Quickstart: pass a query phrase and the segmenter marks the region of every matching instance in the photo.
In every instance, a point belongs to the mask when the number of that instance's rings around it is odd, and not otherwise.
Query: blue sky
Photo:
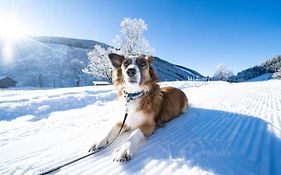
[[[10,15],[15,16],[26,29],[27,34],[39,35],[60,36],[96,40],[112,45],[115,35],[119,33],[121,20],[125,17],[138,18],[143,18],[150,28],[143,34],[155,50],[155,55],[173,63],[182,65],[196,70],[205,75],[213,75],[215,67],[220,63],[224,63],[228,68],[236,73],[242,70],[260,63],[265,60],[281,53],[280,40],[281,42],[281,1],[267,0],[229,0],[227,1],[219,0],[137,0],[28,0],[24,1],[18,0],[0,0],[0,15],[5,16]]]

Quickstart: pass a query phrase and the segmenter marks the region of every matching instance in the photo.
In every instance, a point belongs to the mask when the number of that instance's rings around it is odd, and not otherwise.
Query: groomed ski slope
[[[162,86],[172,85],[183,90],[189,98],[190,108],[186,113],[157,130],[151,137],[147,139],[131,161],[124,163],[117,163],[112,161],[111,153],[127,139],[128,133],[121,136],[110,146],[101,152],[62,169],[54,174],[90,174],[147,174],[151,175],[192,174],[209,174],[246,175],[251,174],[270,175],[281,174],[281,81],[270,81],[231,84],[222,82],[179,82],[161,83]],[[94,141],[103,136],[117,117],[124,117],[123,105],[116,98],[117,91],[111,86],[104,86],[100,87],[90,87],[36,90],[0,90],[0,141],[0,175],[38,174],[48,169],[85,154]]]

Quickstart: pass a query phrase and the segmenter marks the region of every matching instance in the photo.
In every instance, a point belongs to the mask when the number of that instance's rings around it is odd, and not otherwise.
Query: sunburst
[[[0,26],[0,37],[2,44],[2,48],[1,53],[2,51],[2,58],[5,63],[9,63],[13,62],[14,56],[14,45],[17,41],[21,40],[24,36],[24,29],[18,19],[14,17],[10,17],[0,16],[1,25]]]
[[[17,18],[13,17],[8,17],[0,16],[1,25],[0,26],[0,36],[2,39],[9,40],[14,40],[18,39],[24,35],[24,30],[23,26],[22,26]]]

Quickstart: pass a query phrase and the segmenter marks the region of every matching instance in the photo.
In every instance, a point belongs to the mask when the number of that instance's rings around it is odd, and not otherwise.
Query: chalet
[[[0,76],[0,88],[6,88],[16,86],[16,84],[17,82],[9,77],[7,76]]]
[[[93,85],[96,86],[106,85],[110,85],[110,83],[105,81],[93,81]]]

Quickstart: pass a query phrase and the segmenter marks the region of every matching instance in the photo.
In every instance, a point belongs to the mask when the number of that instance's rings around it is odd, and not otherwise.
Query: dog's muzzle
[[[135,76],[137,72],[136,69],[132,68],[128,68],[130,69],[127,69],[126,74],[127,72],[127,75],[131,78]]]

